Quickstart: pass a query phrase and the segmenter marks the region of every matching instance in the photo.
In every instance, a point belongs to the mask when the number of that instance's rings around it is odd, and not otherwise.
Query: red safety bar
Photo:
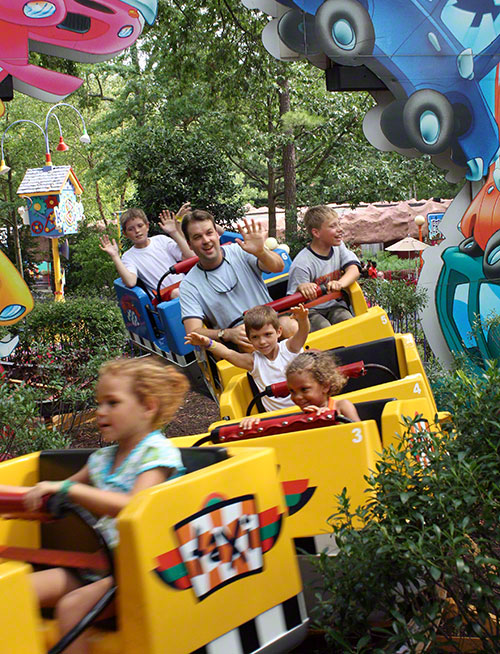
[[[44,509],[50,496],[48,495],[43,499],[41,509],[34,512],[26,510],[24,506],[24,498],[27,492],[23,490],[9,492],[5,491],[0,491],[0,515],[5,519],[9,519],[20,518],[26,520],[37,520],[43,522],[51,521],[55,518]]]
[[[46,565],[54,567],[63,567],[102,570],[109,570],[109,562],[101,552],[90,553],[62,550],[26,548],[13,546],[0,546],[0,558],[12,560],[28,562],[33,564]]]
[[[327,413],[316,415],[305,413],[294,414],[289,416],[282,416],[262,419],[259,424],[251,429],[242,430],[238,424],[234,424],[226,426],[218,427],[211,432],[211,439],[213,443],[228,443],[241,440],[258,437],[301,431],[305,429],[318,428],[328,426],[332,426],[338,424],[336,411],[332,410]]]
[[[266,305],[273,308],[278,313],[285,311],[301,303],[308,308],[332,299],[338,299],[343,295],[339,290],[331,293],[327,293],[326,286],[322,284],[323,285],[317,285],[317,291],[316,289],[317,296],[316,300],[311,301],[306,298],[299,292],[280,298],[269,303]]]
[[[153,298],[152,303],[155,308],[160,302],[170,301],[172,292],[179,287],[180,281],[163,288],[160,291],[160,296],[157,295]]]
[[[365,366],[363,361],[359,361],[341,366],[338,366],[337,370],[343,375],[348,378],[356,378],[366,374]],[[267,386],[265,390],[268,397],[287,397],[290,393],[286,380]]]
[[[171,266],[168,270],[168,274],[176,274],[187,273],[199,260],[198,256],[194,256],[176,263]]]
[[[0,558],[30,562],[30,563],[48,565],[56,567],[90,568],[100,570],[109,570],[109,562],[107,558],[102,552],[88,553],[63,550],[54,550],[0,545]],[[42,508],[35,512],[26,510],[24,506],[24,500],[27,490],[14,491],[0,491],[0,514],[3,519],[12,519],[35,520],[42,522],[52,521],[57,519],[46,510],[46,504],[50,497],[49,494],[42,499]]]

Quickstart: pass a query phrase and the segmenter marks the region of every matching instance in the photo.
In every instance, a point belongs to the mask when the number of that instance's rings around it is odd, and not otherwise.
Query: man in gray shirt
[[[244,219],[239,231],[243,238],[222,248],[212,215],[207,211],[195,210],[185,215],[182,222],[183,232],[191,248],[199,258],[198,264],[191,269],[180,284],[180,299],[182,319],[187,333],[196,332],[223,343],[232,343],[240,348],[249,350],[250,346],[243,324],[243,313],[254,306],[270,302],[271,298],[261,275],[262,271],[280,273],[284,267],[284,262],[280,255],[264,246],[266,234],[261,225],[252,220]],[[297,330],[297,323],[286,316],[283,321],[287,338]]]

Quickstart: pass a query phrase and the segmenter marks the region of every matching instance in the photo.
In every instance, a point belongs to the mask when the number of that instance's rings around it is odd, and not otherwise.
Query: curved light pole
[[[10,124],[4,131],[2,135],[0,147],[1,151],[0,174],[7,174],[11,168],[5,164],[4,153],[4,140],[7,133],[14,125],[21,123],[27,123],[35,125],[42,133],[44,138],[46,151],[46,162],[47,160],[47,152],[50,161],[50,156],[48,136],[45,130],[37,123],[29,119],[19,119]]]
[[[90,144],[90,138],[87,132],[85,121],[81,113],[72,105],[68,103],[62,102],[51,107],[46,114],[45,119],[44,128],[36,122],[29,119],[20,119],[15,121],[6,128],[2,135],[0,146],[1,153],[0,168],[0,174],[7,174],[11,169],[6,165],[4,155],[4,141],[6,133],[16,124],[24,122],[35,125],[43,134],[45,145],[45,166],[42,170],[50,170],[53,166],[51,158],[48,134],[48,126],[50,117],[53,117],[57,122],[60,136],[58,146],[55,148],[59,151],[65,151],[69,149],[64,141],[63,137],[61,124],[54,112],[59,107],[68,107],[74,110],[78,115],[82,123],[83,128],[83,132],[79,139],[82,144]],[[55,301],[64,301],[64,297],[62,283],[62,277],[58,244],[59,238],[52,238],[51,240],[55,289]]]
[[[47,132],[49,118],[53,114],[54,110],[58,108],[63,106],[68,107],[74,110],[78,115],[82,123],[83,132],[79,139],[81,143],[86,144],[90,144],[90,138],[87,132],[86,125],[83,117],[79,110],[71,104],[63,102],[61,102],[51,107],[47,113],[45,120],[45,131]]]

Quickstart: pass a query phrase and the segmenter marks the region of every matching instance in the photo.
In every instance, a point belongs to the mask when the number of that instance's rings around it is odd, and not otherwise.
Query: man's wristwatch
[[[224,342],[225,334],[225,329],[220,329],[217,334],[217,337],[219,341]]]

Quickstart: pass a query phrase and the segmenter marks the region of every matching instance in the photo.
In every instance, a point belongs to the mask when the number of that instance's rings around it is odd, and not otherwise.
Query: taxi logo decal
[[[179,547],[157,557],[155,572],[163,582],[178,590],[192,588],[198,600],[202,600],[217,590],[243,577],[262,572],[263,566],[263,555],[272,548],[279,536],[282,518],[276,506],[258,514],[254,495],[246,495],[235,498],[206,502],[203,509],[176,524],[174,528]]]
[[[288,515],[290,516],[302,509],[308,502],[317,488],[315,487],[308,487],[309,479],[299,479],[301,480],[286,481],[282,483],[283,491],[288,509]]]

